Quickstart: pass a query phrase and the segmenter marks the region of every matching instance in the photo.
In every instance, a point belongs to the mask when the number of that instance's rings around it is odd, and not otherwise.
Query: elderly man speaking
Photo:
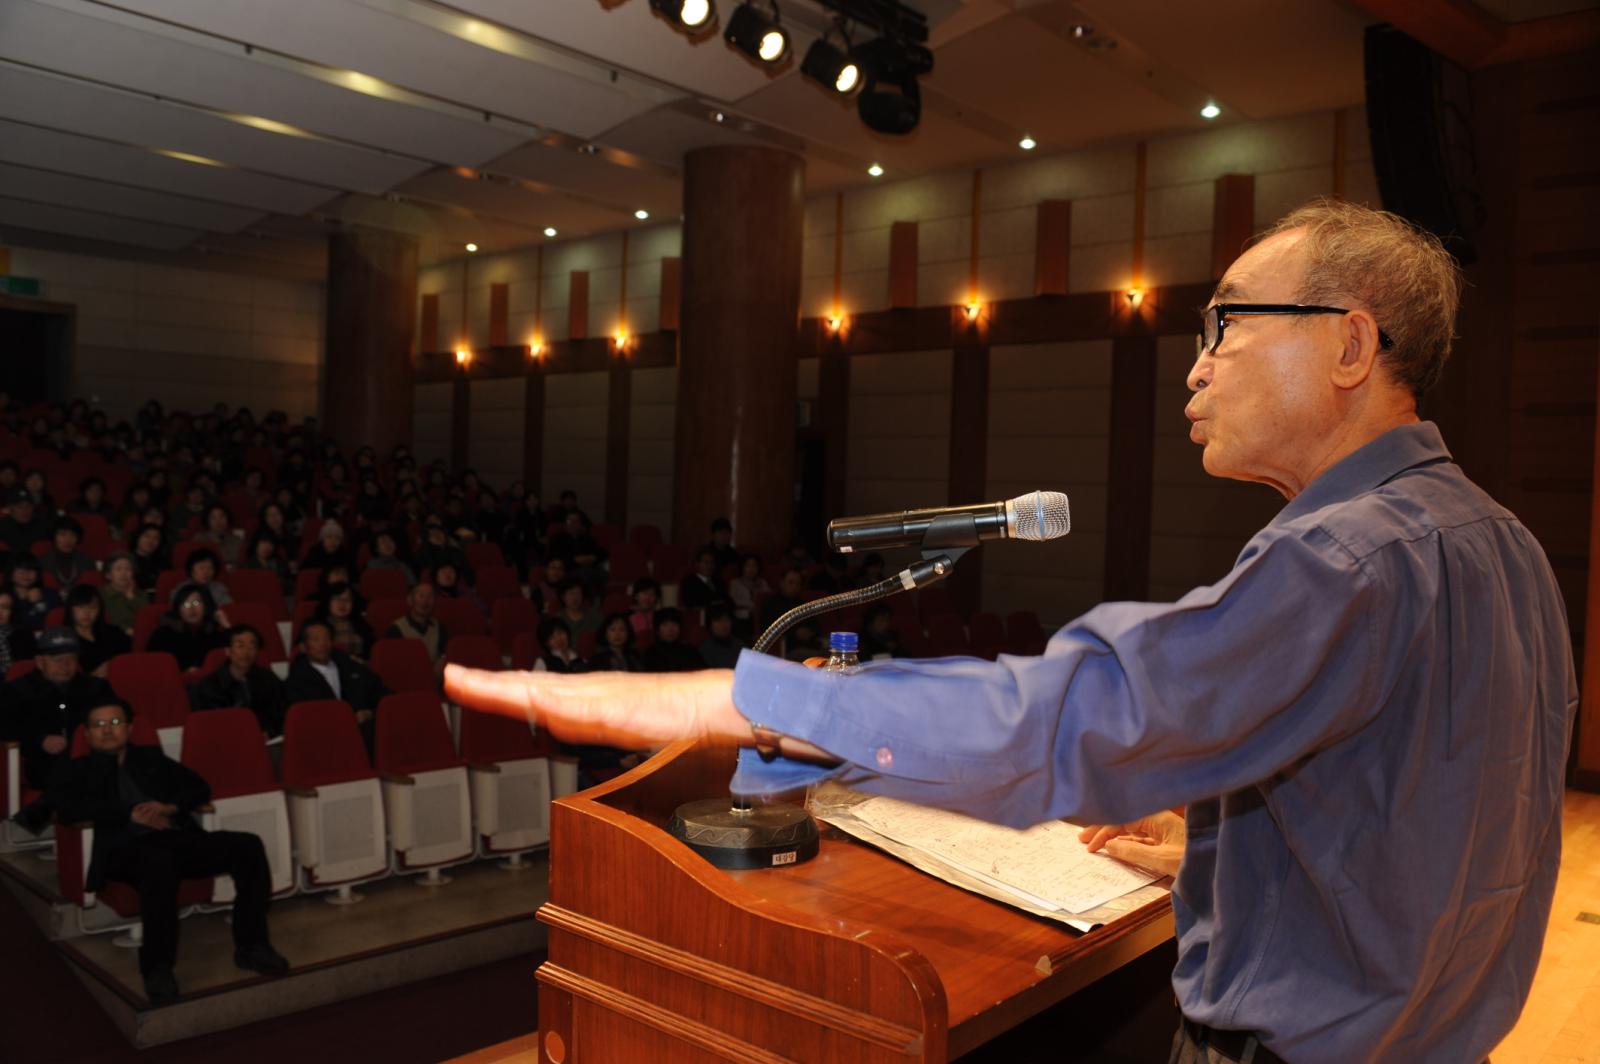
[[[537,718],[562,738],[634,748],[692,736],[763,749],[742,751],[735,789],[761,793],[834,773],[853,785],[1018,826],[1062,816],[1120,825],[1168,807],[1187,804],[1187,843],[1172,895],[1180,954],[1172,979],[1184,1019],[1171,1060],[1479,1062],[1514,1023],[1530,988],[1550,907],[1559,856],[1562,777],[1578,695],[1563,604],[1544,553],[1524,526],[1462,475],[1433,424],[1419,420],[1416,401],[1437,380],[1449,352],[1461,281],[1441,244],[1390,214],[1328,201],[1292,212],[1230,267],[1203,314],[1186,412],[1208,473],[1271,485],[1289,501],[1222,579],[1171,604],[1105,603],[1059,630],[1040,657],[872,662],[853,674],[819,672],[746,652],[733,669],[672,677],[447,671],[449,692],[464,704]]]

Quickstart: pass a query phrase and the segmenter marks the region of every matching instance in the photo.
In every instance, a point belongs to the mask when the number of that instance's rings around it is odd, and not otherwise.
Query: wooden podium
[[[666,832],[665,825],[679,803],[724,794],[734,766],[734,751],[681,742],[626,775],[553,803],[550,898],[537,915],[549,928],[548,960],[539,969],[539,1059],[557,1064],[726,1060],[772,1062],[944,1061],[958,1057],[1168,940],[1172,934],[1171,904],[1165,898],[1086,936],[950,885],[824,825],[819,857],[794,867],[731,872],[716,869]]]

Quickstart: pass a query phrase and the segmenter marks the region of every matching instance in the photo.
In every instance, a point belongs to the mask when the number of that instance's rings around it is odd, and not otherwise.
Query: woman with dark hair
[[[390,569],[400,572],[404,578],[408,587],[416,583],[415,573],[400,555],[400,538],[395,531],[389,528],[379,528],[373,533],[371,543],[371,556],[367,565],[367,569]]]
[[[316,616],[329,626],[335,648],[358,660],[366,659],[375,640],[373,630],[363,617],[364,604],[355,589],[349,583],[331,583],[324,588]]]
[[[151,596],[138,587],[134,559],[126,552],[118,552],[106,560],[105,567],[106,584],[100,590],[104,618],[127,634],[132,635],[139,610],[151,602]]]
[[[103,617],[103,603],[98,589],[92,586],[79,584],[68,592],[65,605],[66,623],[77,636],[80,644],[79,663],[83,672],[104,678],[109,660],[117,655],[131,652],[131,638],[119,628],[106,622]]]
[[[67,508],[68,513],[76,515],[88,514],[100,516],[110,524],[114,517],[115,511],[107,498],[105,482],[100,477],[90,476],[80,482],[78,495],[69,504]]]
[[[149,487],[141,482],[130,486],[117,510],[113,520],[114,531],[121,536],[130,521],[136,519],[142,523],[142,515],[151,502]]]
[[[22,489],[32,496],[37,512],[54,515],[56,509],[53,498],[47,489],[45,476],[41,470],[29,469],[24,472],[21,482]]]
[[[225,506],[214,503],[204,508],[203,529],[193,537],[195,541],[210,544],[228,568],[233,568],[241,562],[245,545],[243,535],[234,529],[231,514]]]
[[[506,558],[517,568],[520,580],[527,581],[532,567],[547,557],[545,538],[548,523],[538,492],[529,491],[523,494],[505,529],[502,545]]]
[[[369,524],[388,521],[393,515],[393,502],[385,491],[376,475],[366,475],[361,479],[356,496],[356,512],[361,519]]]
[[[15,596],[13,621],[17,626],[34,631],[42,630],[49,612],[61,604],[59,593],[43,584],[38,562],[31,554],[12,555],[9,564],[10,584]]]
[[[225,615],[218,610],[206,587],[191,583],[179,586],[174,597],[172,607],[152,634],[147,645],[148,652],[163,652],[172,654],[182,672],[200,668],[211,650],[227,645],[225,633],[229,623]]]
[[[168,555],[163,527],[157,524],[146,523],[139,527],[132,540],[131,558],[134,564],[136,585],[144,592],[152,594],[160,575],[168,566]]]
[[[537,629],[538,638],[544,653],[534,666],[534,671],[546,671],[562,673],[577,673],[585,671],[585,666],[573,646],[570,630],[565,622],[558,617],[547,616],[540,619]]]
[[[601,644],[587,662],[587,672],[616,671],[636,672],[645,671],[642,658],[635,649],[633,628],[628,613],[618,611],[607,616],[600,630]]]
[[[14,623],[15,595],[9,588],[0,585],[0,678],[15,662],[33,659],[36,655],[35,636],[33,632]],[[557,670],[562,671],[582,671],[578,670]]]
[[[289,563],[282,557],[280,538],[264,527],[257,530],[251,539],[240,568],[264,570],[273,573],[278,577],[284,595],[292,594],[294,579]]]
[[[585,632],[601,630],[603,619],[599,607],[590,600],[582,583],[569,577],[557,589],[557,606],[554,614],[566,622],[575,644],[581,640]]]
[[[231,592],[218,578],[221,570],[220,559],[215,551],[207,547],[192,550],[185,561],[185,573],[188,582],[206,588],[217,608],[224,608],[233,602]]]

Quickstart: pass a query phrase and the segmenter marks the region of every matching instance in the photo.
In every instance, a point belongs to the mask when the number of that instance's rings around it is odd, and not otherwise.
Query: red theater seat
[[[211,788],[211,811],[202,815],[202,825],[208,830],[236,830],[260,836],[268,856],[273,894],[278,897],[294,892],[295,880],[286,796],[274,773],[259,723],[250,709],[232,708],[193,713],[185,730],[181,761],[205,779]],[[216,879],[211,900],[214,904],[231,903],[235,891],[230,876]]]
[[[476,669],[498,671],[505,668],[499,642],[493,636],[464,634],[451,636],[446,649],[446,662]]]
[[[340,901],[352,897],[348,886],[387,875],[389,863],[383,805],[377,776],[367,757],[364,743],[351,708],[341,700],[307,701],[291,705],[286,718],[282,768],[283,782],[288,794],[301,890],[314,891],[338,888]]]
[[[132,652],[109,659],[107,681],[115,692],[132,706],[137,720],[147,720],[157,729],[162,747],[169,757],[177,758],[189,710],[187,691],[173,655],[165,653]]]
[[[427,871],[430,883],[441,883],[438,869],[469,860],[475,855],[471,821],[471,802],[465,765],[455,752],[452,737],[434,697],[420,693],[389,695],[378,706],[376,732],[376,765],[381,777],[385,813],[391,838],[394,872]]]
[[[373,646],[369,665],[389,690],[399,693],[412,692],[426,693],[437,702],[439,691],[438,681],[425,647],[418,640],[399,638],[379,639]]]
[[[513,598],[496,599],[491,606],[491,633],[499,641],[502,653],[511,654],[515,640],[518,635],[535,632],[539,618],[538,613],[532,602],[520,596]]]

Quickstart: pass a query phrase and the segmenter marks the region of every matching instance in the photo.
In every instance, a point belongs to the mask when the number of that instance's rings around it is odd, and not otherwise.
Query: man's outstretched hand
[[[1170,812],[1161,812],[1124,825],[1092,825],[1081,829],[1079,838],[1091,853],[1103,850],[1112,857],[1170,876],[1176,876],[1186,844],[1186,825],[1182,818]]]
[[[671,674],[623,673],[560,674],[541,671],[486,671],[449,664],[444,675],[446,696],[464,707],[536,722],[561,741],[635,749],[654,749],[682,739],[704,739],[731,745],[750,745],[753,740],[750,724],[737,710],[732,699],[733,671],[724,669]]]

